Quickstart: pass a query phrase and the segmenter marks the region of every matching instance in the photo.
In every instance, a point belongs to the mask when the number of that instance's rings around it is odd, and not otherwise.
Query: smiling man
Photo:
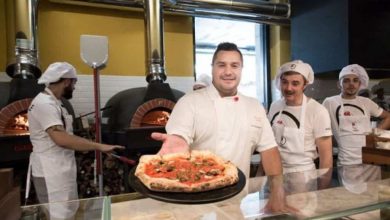
[[[154,133],[151,137],[164,142],[159,153],[162,154],[170,153],[192,149],[201,150],[209,150],[227,160],[231,161],[244,172],[247,177],[249,177],[250,160],[254,150],[260,152],[264,169],[267,175],[272,175],[281,174],[281,165],[279,152],[278,152],[271,128],[266,116],[265,111],[258,100],[243,95],[238,92],[237,88],[240,82],[243,65],[243,58],[241,52],[234,43],[220,43],[217,48],[212,59],[212,84],[205,88],[189,93],[184,96],[176,103],[166,127],[167,134]]]
[[[307,85],[313,83],[314,79],[314,73],[310,65],[299,60],[295,60],[282,65],[279,69],[275,79],[276,87],[281,91],[283,98],[272,103],[268,116],[281,154],[284,173],[296,172],[316,169],[314,160],[319,157],[319,168],[328,168],[332,167],[332,136],[330,119],[328,113],[324,107],[319,103],[313,99],[305,96],[304,91]]]
[[[338,86],[341,90],[341,94],[335,96],[329,97],[324,100],[323,105],[328,109],[331,119],[333,132],[337,141],[339,151],[337,164],[341,165],[362,164],[362,152],[361,148],[366,145],[365,139],[365,135],[371,132],[371,128],[370,117],[380,117],[382,120],[378,127],[384,129],[388,129],[390,126],[390,114],[368,98],[357,95],[359,90],[367,88],[369,80],[367,73],[364,68],[357,64],[352,64],[343,68],[340,73]]]

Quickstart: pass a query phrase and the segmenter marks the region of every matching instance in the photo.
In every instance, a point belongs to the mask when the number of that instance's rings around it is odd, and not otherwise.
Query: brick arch
[[[22,99],[11,103],[0,110],[0,134],[4,134],[4,131],[9,121],[16,116],[16,115],[25,111],[28,109],[33,99],[31,98],[25,98],[27,99]]]
[[[144,103],[138,107],[131,121],[130,126],[132,128],[142,127],[141,126],[142,120],[145,115],[150,111],[157,108],[165,108],[171,110],[172,110],[175,104],[176,103],[172,101],[167,99],[161,98],[156,98],[158,99],[153,99]]]

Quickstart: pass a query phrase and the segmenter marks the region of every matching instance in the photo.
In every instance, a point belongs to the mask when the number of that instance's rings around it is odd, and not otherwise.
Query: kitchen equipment
[[[236,195],[241,192],[244,187],[246,182],[246,178],[242,171],[238,169],[238,173],[239,181],[233,185],[224,187],[219,189],[211,190],[203,192],[188,193],[168,192],[158,192],[149,190],[135,175],[136,166],[129,172],[129,181],[130,185],[134,190],[143,195],[157,200],[171,203],[186,204],[202,204],[215,202],[224,200],[232,197]]]
[[[108,59],[108,38],[105,36],[85,35],[81,35],[80,40],[80,51],[81,59],[88,65],[93,68],[94,84],[95,115],[95,136],[96,142],[101,143],[101,132],[100,93],[100,81],[99,76],[98,69],[104,67]],[[95,150],[96,163],[95,170],[99,180],[99,195],[103,197],[103,190],[102,163],[102,159],[101,152]]]
[[[128,165],[133,165],[133,166],[137,164],[137,162],[133,160],[129,159],[126,157],[122,156],[112,153],[110,153],[110,155],[120,160],[125,163],[130,164]]]

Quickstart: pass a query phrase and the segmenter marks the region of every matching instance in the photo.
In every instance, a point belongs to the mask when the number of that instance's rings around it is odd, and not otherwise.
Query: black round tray
[[[246,179],[244,173],[238,168],[238,174],[239,180],[236,184],[213,190],[202,192],[187,193],[173,192],[159,192],[150,190],[134,175],[136,167],[133,167],[129,174],[129,183],[132,188],[139,193],[143,195],[157,200],[171,203],[188,204],[200,204],[216,202],[224,200],[232,197],[242,191],[246,183]]]

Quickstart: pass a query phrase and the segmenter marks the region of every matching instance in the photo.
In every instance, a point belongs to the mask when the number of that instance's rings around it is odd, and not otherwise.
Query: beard
[[[73,96],[73,90],[72,85],[70,85],[66,87],[65,86],[62,97],[68,100],[70,100]]]
[[[357,95],[359,90],[357,88],[351,87],[353,88],[349,88],[345,89],[344,93],[349,96],[353,96]]]

